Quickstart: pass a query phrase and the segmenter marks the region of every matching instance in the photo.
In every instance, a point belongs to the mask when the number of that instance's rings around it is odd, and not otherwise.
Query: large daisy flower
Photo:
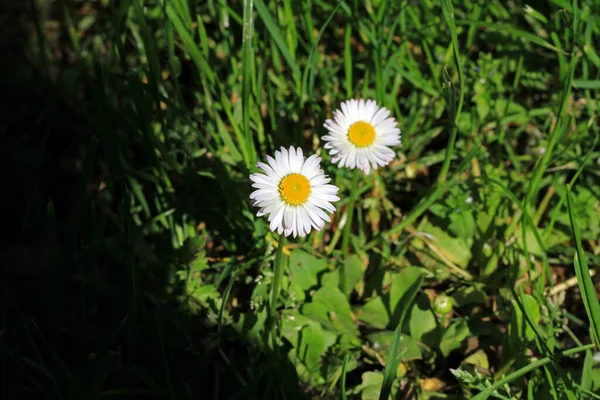
[[[379,108],[374,100],[356,100],[352,99],[341,104],[341,110],[336,110],[333,115],[334,120],[328,119],[323,125],[328,131],[328,135],[323,136],[323,140],[327,143],[323,146],[329,150],[333,163],[339,163],[340,167],[358,168],[368,175],[371,167],[376,168],[386,166],[397,154],[389,147],[401,144],[401,132],[395,119],[389,117],[390,113],[385,107]]]
[[[318,232],[324,225],[325,221],[330,222],[330,217],[325,211],[331,213],[335,212],[335,208],[331,203],[339,200],[337,193],[339,188],[330,184],[330,178],[326,176],[320,166],[321,158],[316,155],[311,155],[306,160],[301,149],[292,147],[288,150],[282,147],[279,151],[275,151],[275,158],[267,156],[268,164],[260,162],[256,165],[263,172],[251,174],[250,178],[253,182],[252,186],[257,189],[250,196],[254,206],[261,207],[256,216],[269,215],[270,229],[286,236],[290,235],[303,237],[309,233],[313,227]]]

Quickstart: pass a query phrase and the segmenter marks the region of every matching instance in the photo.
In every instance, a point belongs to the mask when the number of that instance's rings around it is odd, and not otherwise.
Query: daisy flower
[[[330,178],[326,176],[320,166],[321,158],[315,155],[305,158],[301,149],[292,147],[286,149],[282,147],[279,151],[275,151],[275,158],[267,156],[268,163],[259,162],[257,166],[263,172],[251,174],[250,178],[253,182],[252,187],[258,189],[251,193],[250,197],[253,201],[253,206],[261,207],[256,216],[269,214],[270,230],[284,233],[286,237],[290,235],[304,237],[314,228],[317,232],[323,228],[325,221],[330,222],[330,217],[325,211],[331,213],[335,212],[335,208],[331,203],[338,201],[338,187],[329,184]]]
[[[368,175],[371,167],[375,169],[386,166],[397,154],[389,146],[400,145],[401,132],[394,117],[389,117],[390,113],[385,107],[379,108],[374,100],[356,100],[352,99],[341,104],[341,110],[336,110],[333,115],[334,120],[328,119],[323,125],[328,131],[328,135],[323,136],[323,140],[327,143],[323,146],[329,150],[333,163],[339,163],[339,167],[359,168]]]

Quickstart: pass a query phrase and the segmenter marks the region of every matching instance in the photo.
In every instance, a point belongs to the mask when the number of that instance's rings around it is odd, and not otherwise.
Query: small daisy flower
[[[323,124],[329,134],[322,137],[326,143],[324,147],[329,150],[333,163],[339,163],[339,167],[359,168],[368,176],[371,166],[375,169],[386,166],[397,154],[389,146],[400,145],[401,132],[395,119],[389,117],[390,111],[384,107],[379,108],[374,100],[356,100],[352,99],[341,104],[341,110],[336,110],[333,115],[334,120],[329,119]]]
[[[314,228],[317,232],[323,228],[325,221],[330,222],[330,217],[325,211],[335,213],[335,208],[331,203],[338,201],[338,187],[329,184],[330,178],[326,176],[320,166],[321,158],[316,155],[305,158],[301,149],[292,147],[286,149],[282,147],[279,151],[275,151],[275,158],[267,156],[268,164],[260,162],[256,165],[263,172],[251,174],[250,178],[253,182],[252,187],[258,189],[250,194],[254,206],[261,207],[256,216],[269,214],[270,230],[285,233],[286,237],[290,235],[304,237]]]

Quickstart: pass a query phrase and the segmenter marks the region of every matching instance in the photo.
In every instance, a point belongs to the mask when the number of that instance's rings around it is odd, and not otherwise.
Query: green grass
[[[596,399],[600,390],[600,365],[595,361],[600,333],[597,269],[600,264],[600,151],[598,147],[600,2],[555,0],[550,2],[410,1],[175,0],[87,1],[62,0],[57,2],[8,2],[0,20],[11,40],[0,43],[5,64],[0,83],[9,105],[0,110],[0,156],[5,160],[0,289],[0,398],[337,399]],[[292,145],[323,157],[322,167],[341,191],[331,223],[306,238],[281,241],[251,205],[249,173],[256,172],[256,163],[279,147]],[[402,144],[393,163],[366,176],[335,167],[323,147],[324,121],[348,98],[371,98],[389,109],[402,130]],[[441,310],[439,300],[449,298],[453,306]]]

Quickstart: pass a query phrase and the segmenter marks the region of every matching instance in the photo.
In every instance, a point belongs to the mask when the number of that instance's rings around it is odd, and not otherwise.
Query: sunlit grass
[[[8,59],[13,67],[2,79],[12,106],[2,119],[5,159],[20,166],[5,188],[11,192],[10,214],[21,215],[5,245],[7,273],[2,282],[0,345],[3,366],[1,398],[40,397],[260,398],[453,399],[592,399],[600,389],[600,369],[595,361],[600,331],[600,309],[594,277],[600,258],[600,152],[597,147],[600,76],[598,3],[591,1],[514,2],[390,1],[279,1],[94,1],[38,2],[7,21],[19,28]],[[340,190],[331,221],[309,235],[283,240],[252,207],[250,174],[257,172],[257,163],[282,146],[302,147],[305,155],[319,154],[324,172]],[[335,164],[325,148],[325,121],[347,99],[374,99],[397,120],[403,139],[390,163],[366,175]],[[452,299],[442,308],[439,299]]]

